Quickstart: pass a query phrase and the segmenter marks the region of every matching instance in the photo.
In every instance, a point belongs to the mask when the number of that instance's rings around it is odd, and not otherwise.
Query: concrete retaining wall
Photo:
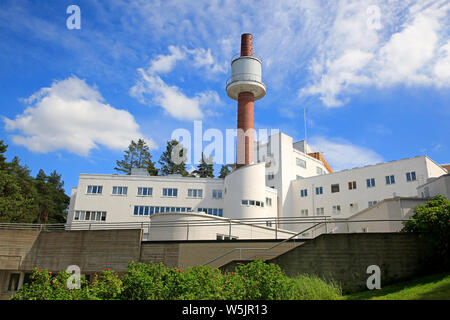
[[[285,271],[288,276],[294,276],[304,273],[317,275],[329,279],[333,279],[341,284],[344,290],[349,292],[367,289],[366,284],[367,278],[371,275],[366,273],[367,267],[371,265],[378,265],[381,270],[381,287],[394,282],[410,278],[425,273],[430,270],[425,265],[430,252],[428,245],[415,234],[399,233],[357,233],[353,234],[325,234],[269,261],[279,265]]]

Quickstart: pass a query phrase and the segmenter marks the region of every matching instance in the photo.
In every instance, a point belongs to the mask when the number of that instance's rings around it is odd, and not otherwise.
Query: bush
[[[274,300],[287,299],[286,293],[291,285],[279,266],[275,264],[268,264],[260,260],[256,260],[250,263],[238,266],[236,269],[236,276],[241,277],[243,284],[243,293],[244,299],[257,300]]]
[[[450,202],[444,196],[437,196],[423,205],[416,206],[414,209],[414,215],[410,217],[410,219],[404,223],[403,231],[408,232],[418,232],[430,243],[442,265],[444,268],[449,269],[450,265]]]
[[[196,266],[183,269],[165,267],[161,262],[159,265],[130,262],[126,273],[121,279],[115,272],[108,269],[99,274],[89,283],[83,281],[81,289],[71,290],[67,288],[67,279],[71,276],[64,271],[54,276],[46,270],[34,270],[31,283],[23,286],[12,299],[37,300],[78,300],[82,299],[101,300],[117,299],[126,300],[220,300],[245,300],[320,299],[337,299],[340,295],[340,288],[333,284],[329,284],[316,277],[302,276],[292,279],[285,275],[278,265],[265,263],[261,260],[256,260],[247,264],[242,264],[237,267],[235,272],[222,274],[219,269],[203,266]]]
[[[43,270],[35,268],[31,276],[31,282],[23,285],[17,294],[16,294],[10,299],[15,300],[79,300],[88,298],[86,287],[86,282],[82,280],[82,288],[71,290],[67,288],[67,280],[70,276],[67,272],[63,271],[55,275],[51,272],[45,269]]]

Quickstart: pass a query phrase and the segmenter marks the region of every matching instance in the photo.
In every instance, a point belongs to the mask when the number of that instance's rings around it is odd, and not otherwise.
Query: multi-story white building
[[[281,133],[270,136],[266,142],[254,142],[254,101],[264,97],[266,88],[261,79],[261,61],[253,56],[251,35],[243,34],[241,46],[241,56],[233,60],[231,81],[227,82],[227,93],[229,97],[238,101],[238,131],[235,169],[224,179],[209,179],[175,176],[150,176],[138,170],[129,175],[112,175],[80,174],[78,186],[72,191],[68,217],[68,227],[99,227],[114,224],[140,223],[147,226],[147,239],[157,240],[204,239],[229,239],[286,238],[302,231],[306,226],[313,226],[316,218],[347,219],[357,216],[383,215],[367,209],[376,206],[383,200],[395,198],[420,198],[440,193],[439,185],[448,186],[447,181],[436,179],[448,173],[446,169],[425,156],[406,159],[335,172],[330,167],[319,152],[313,152],[305,141],[294,142],[293,138]],[[290,223],[295,220],[299,221],[304,223]]]

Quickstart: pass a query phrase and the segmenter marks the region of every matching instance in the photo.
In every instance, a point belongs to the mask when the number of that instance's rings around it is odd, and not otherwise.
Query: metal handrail
[[[341,219],[331,220],[326,220],[318,223],[308,228],[303,230],[292,236],[270,247],[266,248],[233,248],[232,250],[228,251],[221,255],[207,262],[202,265],[207,265],[218,260],[219,259],[224,257],[238,250],[240,251],[242,257],[242,250],[264,250],[268,251],[273,249],[277,247],[290,240],[294,239],[300,235],[312,229],[317,227],[322,224],[336,223],[343,223],[366,222],[373,222],[396,221],[407,221],[407,219],[383,219],[365,220],[361,220],[347,221],[342,218]],[[255,254],[246,260],[250,260],[257,255]]]
[[[226,80],[226,86],[234,82],[241,81],[247,81],[256,82],[264,86],[265,89],[266,87],[267,86],[263,83],[265,82],[263,77],[259,74],[249,73],[238,73],[240,74],[235,74],[230,77]],[[243,75],[253,76],[254,78],[251,77],[247,78],[235,79],[238,77],[236,76],[240,76]]]
[[[238,250],[242,252],[242,250],[271,250],[275,248],[288,241],[293,239],[303,233],[311,229],[316,227],[321,224],[326,223],[326,220],[322,222],[318,223],[313,226],[310,227],[297,233],[290,237],[270,247],[266,248],[235,248],[229,251],[228,251],[221,255],[209,261],[202,265],[207,265],[218,260],[219,259]]]

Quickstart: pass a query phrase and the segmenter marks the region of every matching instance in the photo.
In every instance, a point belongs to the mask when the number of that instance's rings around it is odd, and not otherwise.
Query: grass
[[[369,290],[345,296],[344,299],[353,300],[450,300],[450,274],[447,273],[443,274],[439,274],[426,276],[412,280],[413,281],[404,282],[384,287],[379,290]]]

